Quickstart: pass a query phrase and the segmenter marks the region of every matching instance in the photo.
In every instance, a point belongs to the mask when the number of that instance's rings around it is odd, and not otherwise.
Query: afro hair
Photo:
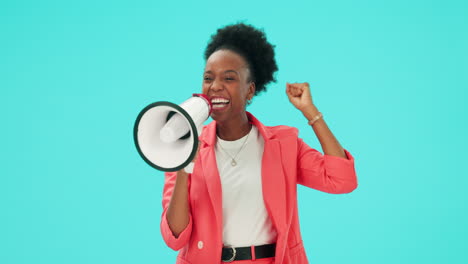
[[[274,46],[267,41],[265,33],[261,30],[254,28],[253,26],[242,23],[236,23],[238,24],[229,25],[219,29],[217,31],[211,38],[206,48],[204,55],[205,62],[216,50],[226,49],[235,52],[242,56],[248,63],[251,74],[251,81],[255,82],[256,88],[255,95],[263,91],[266,91],[266,85],[272,82],[276,82],[274,74],[278,69],[275,59]]]

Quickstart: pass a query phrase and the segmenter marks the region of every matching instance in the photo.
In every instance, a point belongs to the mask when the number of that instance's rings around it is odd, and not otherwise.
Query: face
[[[255,90],[255,84],[251,81],[249,68],[247,63],[243,57],[232,51],[228,50],[218,50],[211,55],[207,60],[204,73],[202,90],[203,94],[207,95],[212,103],[213,107],[211,116],[214,120],[219,121],[235,120],[245,114],[245,109],[247,100],[253,97]]]

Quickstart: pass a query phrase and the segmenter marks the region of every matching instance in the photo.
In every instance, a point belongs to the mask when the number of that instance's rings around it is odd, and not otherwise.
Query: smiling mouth
[[[222,98],[213,98],[211,101],[213,110],[217,110],[225,108],[230,102],[230,100]]]

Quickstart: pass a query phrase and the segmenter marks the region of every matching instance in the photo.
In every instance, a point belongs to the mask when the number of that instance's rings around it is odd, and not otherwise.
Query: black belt
[[[276,244],[269,244],[265,245],[248,247],[236,247],[238,248],[230,247],[223,247],[222,252],[221,260],[224,262],[231,262],[237,260],[247,260],[258,259],[263,258],[274,257],[275,255]]]

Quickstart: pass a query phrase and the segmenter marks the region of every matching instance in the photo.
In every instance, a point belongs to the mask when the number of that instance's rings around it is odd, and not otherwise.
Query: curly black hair
[[[253,26],[242,23],[236,23],[238,24],[229,25],[219,29],[217,31],[211,38],[206,48],[204,55],[205,61],[217,50],[226,49],[235,52],[243,57],[247,61],[251,74],[252,81],[254,81],[256,86],[255,95],[262,91],[266,91],[266,85],[272,82],[276,82],[274,74],[278,69],[275,59],[274,48],[275,46],[269,43],[263,30],[256,29]]]

